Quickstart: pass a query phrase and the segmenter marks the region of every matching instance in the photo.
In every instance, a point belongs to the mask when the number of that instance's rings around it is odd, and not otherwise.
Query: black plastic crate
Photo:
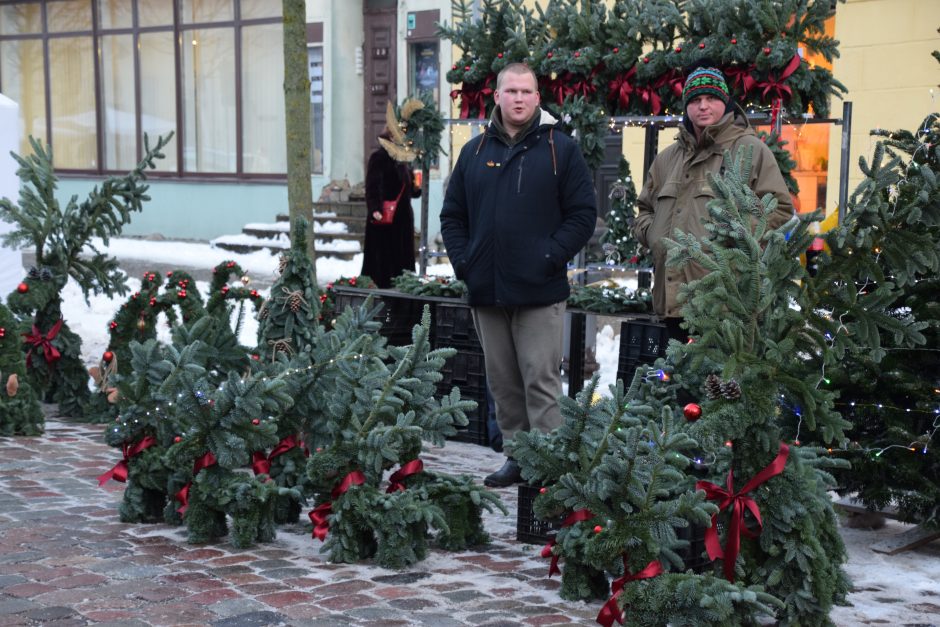
[[[688,527],[676,529],[676,534],[679,539],[687,540],[690,545],[686,548],[676,552],[683,560],[684,566],[684,570],[692,570],[692,572],[700,574],[712,570],[712,562],[707,554],[705,544],[705,536],[706,526],[690,524]]]
[[[461,303],[436,303],[434,323],[435,348],[441,347],[470,348],[482,352],[481,345],[473,322],[471,309],[468,305]]]
[[[463,394],[465,389],[461,388],[461,398],[473,400],[477,401],[477,408],[473,411],[467,412],[468,425],[464,428],[458,429],[455,435],[451,436],[450,440],[486,446],[490,445],[487,424],[488,410],[485,398],[472,398],[468,395]]]
[[[462,391],[462,396],[485,402],[486,375],[485,370],[485,360],[482,351],[476,351],[465,349],[459,349],[456,354],[446,360],[441,370],[443,378],[438,385],[440,389],[448,392],[453,387],[459,387]],[[474,396],[470,397],[471,392]]]
[[[334,308],[335,316],[341,315],[345,310],[348,307],[354,310],[364,304],[368,296],[367,294],[354,293],[338,291],[334,293]],[[381,302],[381,298],[373,295],[373,303],[377,304]]]
[[[546,544],[560,527],[562,521],[543,521],[536,518],[533,511],[533,504],[535,499],[539,494],[540,487],[525,484],[518,484],[518,499],[516,537],[517,541],[534,544]]]
[[[379,315],[382,326],[380,333],[387,338],[390,344],[399,346],[410,345],[412,341],[412,334],[414,326],[420,324],[424,306],[429,304],[432,308],[432,321],[434,315],[433,304],[428,301],[408,296],[401,297],[384,295],[381,300],[386,305]],[[434,330],[432,325],[430,341],[433,347]]]
[[[621,323],[621,329],[617,378],[623,380],[625,385],[629,385],[639,364],[653,364],[657,358],[664,356],[668,341],[668,331],[664,324],[652,322],[630,320]]]

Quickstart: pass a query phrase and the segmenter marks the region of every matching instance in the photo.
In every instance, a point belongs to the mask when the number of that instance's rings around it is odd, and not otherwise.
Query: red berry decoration
[[[175,436],[174,438],[174,442],[177,443],[181,442],[182,441],[182,437],[180,436]]]
[[[156,306],[157,302],[157,300],[155,297],[151,297],[149,301],[149,305],[152,307]]]
[[[676,46],[675,51],[677,53],[681,53],[682,49],[682,47],[680,46]]]
[[[455,64],[452,66],[452,70],[457,70],[457,65]]]
[[[117,329],[118,324],[114,321],[112,321],[109,323],[109,327],[112,331],[113,330]]]
[[[576,58],[579,58],[581,53],[579,52],[581,51],[575,51],[573,56]]]
[[[547,488],[543,487],[539,489],[539,493],[541,494],[545,494],[547,492]]]
[[[768,47],[763,48],[763,50],[764,56],[769,56],[771,52],[771,49]]]
[[[693,422],[697,420],[701,417],[702,410],[699,404],[694,403],[690,403],[685,405],[683,409],[683,413],[685,417],[688,421]]]
[[[553,57],[553,53],[552,52],[548,52],[546,56],[548,57],[546,58],[551,58]]]
[[[470,66],[464,66],[464,70],[466,71],[470,71]]]
[[[256,419],[258,418],[252,420],[252,424],[256,426],[260,424],[260,419]]]
[[[731,44],[734,45],[738,44],[737,43],[737,39],[736,38],[732,38],[731,40]]]
[[[594,528],[594,532],[596,533],[600,533],[603,531],[603,527],[599,525],[596,525]]]
[[[613,53],[615,54],[619,53],[619,49],[618,47],[614,47],[613,49]]]
[[[497,57],[501,59],[503,58],[503,53],[501,52],[497,54]]]
[[[1,327],[0,328],[0,338],[4,338],[5,336],[6,331],[5,328]]]
[[[644,57],[643,59],[643,63],[646,64],[647,64],[651,61],[650,60],[648,57]]]
[[[223,295],[227,294],[230,288],[226,285],[221,288],[221,292]]]
[[[704,49],[705,47],[705,43],[701,43],[697,46],[701,49]]]
[[[112,351],[105,351],[103,354],[103,359],[106,363],[110,363],[113,359],[114,355]]]
[[[186,289],[181,289],[178,293],[179,298],[186,298],[187,294],[185,290]]]
[[[21,294],[26,294],[29,290],[29,286],[26,282],[22,282],[18,284],[17,288],[17,292]]]
[[[166,273],[166,277],[168,278],[172,277],[173,271],[167,271]]]
[[[357,281],[355,277],[349,279],[349,283],[351,286],[355,286],[357,283]]]
[[[253,298],[257,298],[259,295],[260,294],[256,291],[258,290],[253,290],[250,292],[250,296]]]
[[[251,354],[251,359],[256,361],[260,360],[260,356],[257,354]]]

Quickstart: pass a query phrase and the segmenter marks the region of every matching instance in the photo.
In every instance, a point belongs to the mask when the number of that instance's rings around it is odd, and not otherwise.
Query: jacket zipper
[[[517,194],[521,194],[521,188],[522,178],[523,166],[525,155],[521,155],[520,157],[518,177],[517,184]]]

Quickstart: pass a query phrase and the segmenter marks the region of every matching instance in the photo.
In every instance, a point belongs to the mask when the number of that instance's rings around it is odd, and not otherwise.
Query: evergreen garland
[[[4,304],[0,301],[0,436],[35,436],[44,433],[44,416],[35,391],[26,376],[25,361],[21,346],[20,328],[12,313]]]

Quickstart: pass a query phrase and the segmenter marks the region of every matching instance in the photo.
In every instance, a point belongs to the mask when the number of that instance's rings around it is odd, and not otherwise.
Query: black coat
[[[545,305],[566,300],[570,292],[566,272],[567,263],[590,239],[596,224],[596,202],[592,176],[576,143],[553,125],[557,121],[545,111],[511,148],[502,138],[491,122],[483,134],[472,139],[463,147],[449,182],[441,214],[441,226],[444,242],[456,276],[467,284],[470,305],[527,306]]]
[[[370,156],[366,170],[365,191],[368,214],[365,232],[364,253],[361,274],[371,277],[380,288],[391,288],[391,279],[401,274],[403,270],[415,271],[415,258],[414,219],[410,198],[420,196],[420,189],[414,190],[411,171],[408,166],[395,161],[380,147]],[[381,211],[382,201],[398,198],[404,184],[405,188],[399,200],[393,222],[387,225],[374,224],[372,217],[374,211]]]

